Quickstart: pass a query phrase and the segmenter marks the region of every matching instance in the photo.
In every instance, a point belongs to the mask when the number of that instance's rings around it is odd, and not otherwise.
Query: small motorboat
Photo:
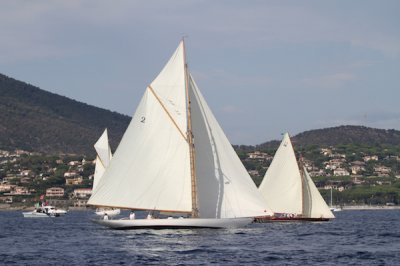
[[[27,212],[23,212],[23,216],[27,218],[32,218],[51,217],[58,217],[63,215],[67,213],[67,211],[65,210],[55,208],[57,207],[51,206],[42,206],[40,207],[36,207],[33,211]]]

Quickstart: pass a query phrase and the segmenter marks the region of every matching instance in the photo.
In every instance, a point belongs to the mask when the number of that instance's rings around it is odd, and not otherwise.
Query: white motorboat
[[[66,214],[68,212],[67,211],[60,209],[55,208],[57,207],[51,206],[43,206],[41,207],[36,207],[33,211],[27,212],[23,212],[23,216],[27,218],[32,218],[51,217],[58,217]]]

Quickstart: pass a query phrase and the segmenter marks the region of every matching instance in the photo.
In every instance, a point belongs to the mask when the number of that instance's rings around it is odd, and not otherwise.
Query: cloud
[[[301,82],[302,82],[303,86],[310,88],[325,89],[339,89],[344,87],[347,83],[356,79],[355,75],[351,73],[339,72],[340,73],[335,73],[321,76],[317,77],[304,78]]]
[[[322,120],[316,123],[317,127],[324,127],[344,125],[358,125],[367,126],[375,128],[390,129],[395,129],[400,130],[400,112],[375,111],[367,111],[362,114],[356,114],[345,116],[338,117],[334,118],[333,117],[322,121]]]
[[[236,114],[243,113],[243,109],[233,105],[225,105],[220,108],[220,109],[223,113],[228,114]]]

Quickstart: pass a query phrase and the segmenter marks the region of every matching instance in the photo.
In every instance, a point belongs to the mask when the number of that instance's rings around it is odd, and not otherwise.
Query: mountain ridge
[[[342,125],[340,126],[330,127],[326,128],[309,130],[302,132],[291,137],[291,140],[295,146],[302,147],[314,145],[315,146],[326,147],[351,144],[369,146],[400,145],[400,131],[393,129],[380,129],[356,125]],[[282,140],[271,140],[252,147],[255,149],[276,149]],[[245,148],[249,149],[250,147],[244,146]]]
[[[131,117],[80,102],[60,95],[45,91],[39,88],[21,81],[16,80],[0,73],[0,149],[7,150],[23,149],[23,150],[55,154],[60,153],[69,153],[91,155],[95,154],[93,146],[105,128],[108,128],[111,147],[115,150],[130,121]],[[335,146],[340,144],[375,145],[400,145],[400,131],[392,129],[388,130],[371,128],[363,126],[355,126],[348,125],[321,129],[308,130],[296,135],[291,138],[295,146],[306,146],[315,145],[323,147]],[[280,140],[272,140],[254,146],[238,145],[233,146],[242,150],[269,149],[275,149],[280,145]]]
[[[35,86],[13,79],[0,73],[0,149],[23,149],[29,151],[34,151],[50,153],[61,153],[94,154],[93,145],[104,129],[108,127],[110,136],[110,142],[112,147],[116,147],[120,140],[130,120],[130,117],[86,104],[63,96],[42,90]]]

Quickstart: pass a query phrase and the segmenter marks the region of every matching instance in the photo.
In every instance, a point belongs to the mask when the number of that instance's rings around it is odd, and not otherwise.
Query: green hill
[[[4,75],[0,74],[0,149],[8,150],[19,149],[50,153],[59,153],[94,154],[93,145],[105,128],[109,128],[109,134],[111,146],[115,149],[121,138],[130,120],[130,117],[92,106],[55,94],[47,92],[29,84],[10,78]]]
[[[54,154],[67,153],[94,155],[93,145],[105,128],[109,129],[110,142],[114,151],[130,121],[130,117],[82,103],[53,93],[47,92],[31,85],[0,74],[0,149],[9,150],[20,149]],[[362,126],[341,126],[307,131],[291,137],[296,148],[311,146],[325,147],[342,145],[375,146],[400,146],[400,131],[369,128]],[[280,140],[274,140],[255,146],[234,146],[238,151],[259,150],[274,150],[279,146]]]
[[[290,138],[296,147],[306,147],[310,146],[327,147],[333,146],[334,147],[341,145],[348,145],[367,146],[371,147],[376,146],[400,146],[400,131],[392,129],[388,130],[371,128],[363,126],[355,126],[345,125],[347,126],[342,126],[320,129],[305,131]],[[266,142],[256,146],[240,146],[240,148],[245,150],[256,149],[264,150],[273,149],[277,149],[280,143],[280,140],[275,140]]]

